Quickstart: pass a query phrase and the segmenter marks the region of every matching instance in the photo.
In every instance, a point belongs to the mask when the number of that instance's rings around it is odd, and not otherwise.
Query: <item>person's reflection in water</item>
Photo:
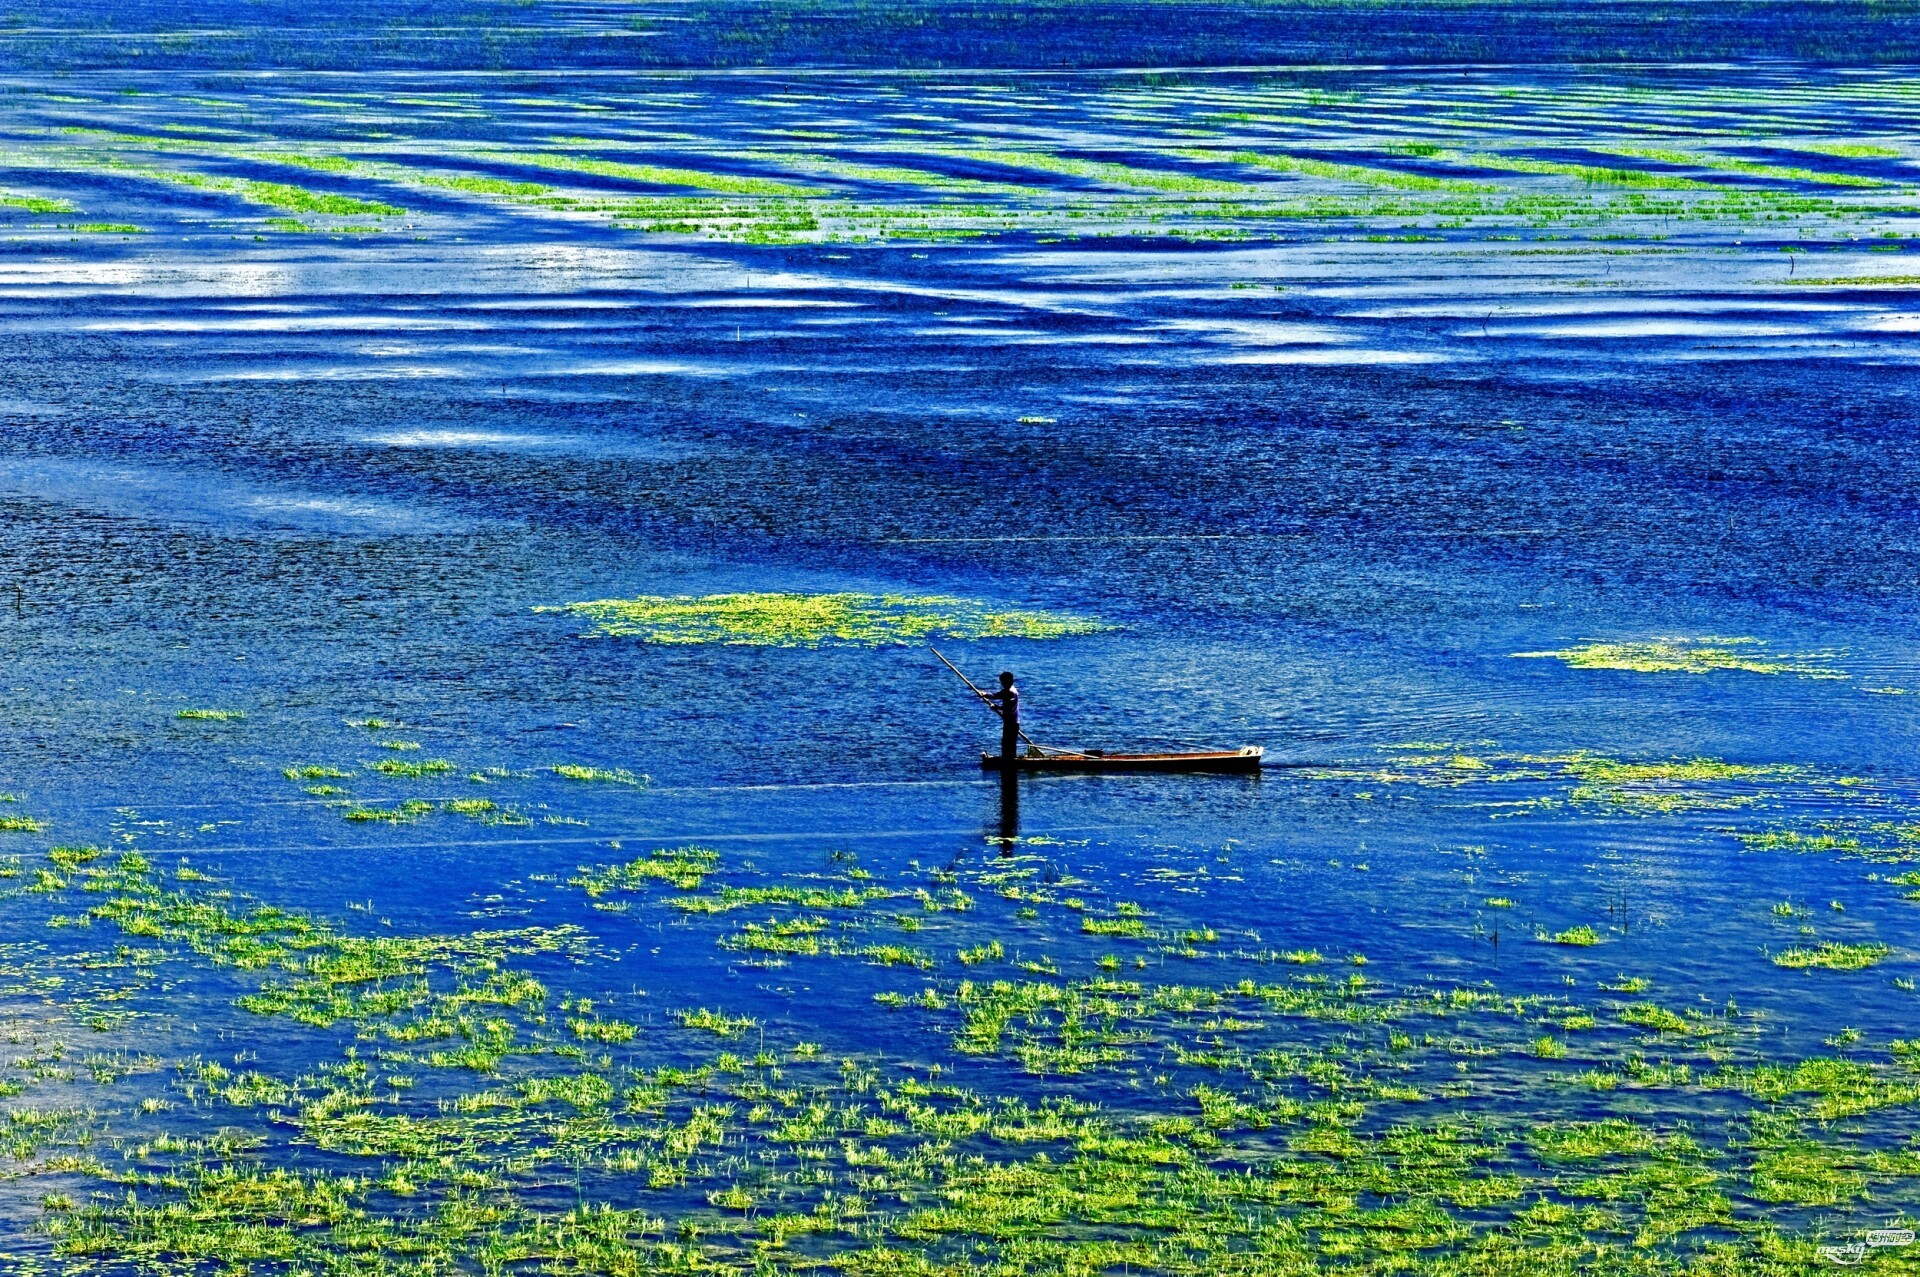
[[[1010,856],[1014,844],[1019,836],[1019,779],[1016,770],[1008,768],[1000,771],[999,817],[997,840],[1000,846],[1000,855]]]

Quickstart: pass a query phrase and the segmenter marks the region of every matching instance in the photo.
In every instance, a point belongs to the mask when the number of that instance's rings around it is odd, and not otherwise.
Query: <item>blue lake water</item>
[[[0,106],[0,596],[7,1113],[6,1264],[25,1271],[1671,1272],[1807,1273],[1855,1259],[1900,1272],[1916,1202],[1916,670],[1915,116],[1897,18],[1868,27],[1857,67],[1759,57],[1830,54],[1835,33],[1757,9],[1616,67],[1583,65],[1577,14],[1546,9],[1537,49],[1470,5],[1430,35],[1329,8],[1314,40],[1410,40],[1390,62],[1251,67],[1146,11],[930,13],[935,30],[989,32],[959,68],[811,23],[757,8],[628,58],[602,46],[697,12],[529,6],[519,26],[485,9],[324,25],[89,12],[0,34],[16,56]],[[1265,777],[1029,777],[1010,799],[976,764],[997,726],[917,639],[666,642],[600,632],[568,603],[753,594],[951,599],[1102,622],[1093,634],[939,642],[978,682],[1011,668],[1043,745],[1266,748]],[[1060,70],[1053,49],[1112,50],[1140,29],[1185,68]],[[1457,34],[1510,52],[1462,66],[1434,51]],[[1050,52],[1019,67],[1005,23]],[[790,65],[735,65],[760,40]]]

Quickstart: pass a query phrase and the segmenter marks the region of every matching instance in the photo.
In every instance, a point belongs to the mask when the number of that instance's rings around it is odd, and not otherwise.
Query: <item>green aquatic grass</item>
[[[1513,653],[1518,658],[1558,658],[1574,669],[1595,669],[1653,673],[1707,674],[1722,671],[1740,671],[1763,674],[1787,674],[1816,679],[1846,679],[1845,671],[1813,663],[1819,656],[1769,656],[1762,641],[1750,638],[1690,637],[1666,637],[1640,641],[1616,642],[1595,641],[1567,649]]]
[[[406,210],[398,206],[339,194],[315,191],[294,185],[246,179],[218,178],[198,174],[156,171],[150,175],[178,184],[223,192],[251,203],[295,213],[339,216],[370,215],[389,217],[405,215]]]
[[[477,175],[445,175],[423,174],[410,179],[422,185],[471,193],[515,197],[538,197],[550,194],[553,188],[542,184]]]
[[[842,886],[799,884],[775,884],[749,887],[726,886],[712,895],[675,897],[670,903],[673,908],[687,913],[716,914],[749,907],[780,905],[806,909],[859,909],[878,901],[912,898],[916,894],[906,889],[881,886]]]
[[[1771,955],[1774,965],[1791,969],[1823,969],[1843,971],[1857,971],[1878,964],[1891,954],[1890,946],[1879,942],[1855,944],[1836,942],[1824,942],[1813,948],[1795,946]]]
[[[555,775],[575,781],[595,783],[607,783],[630,786],[640,786],[647,783],[648,777],[638,776],[625,769],[610,769],[565,763],[552,765],[549,770]]]
[[[757,1026],[757,1021],[745,1016],[731,1016],[705,1007],[679,1012],[675,1015],[682,1025],[688,1028],[702,1030],[723,1037],[738,1037]]]
[[[1843,158],[1897,158],[1904,154],[1899,148],[1875,143],[1859,143],[1797,138],[1767,140],[1766,145],[1776,148],[1828,155]]]
[[[342,817],[351,822],[360,823],[381,822],[397,824],[416,821],[431,813],[436,806],[428,800],[414,799],[406,800],[388,808],[357,805],[351,805],[342,810]]]
[[[352,772],[326,765],[305,764],[284,768],[282,773],[285,778],[293,781],[343,779],[352,777]]]
[[[1646,762],[1630,762],[1589,755],[1571,755],[1559,761],[1565,771],[1579,782],[1566,793],[1571,802],[1603,805],[1608,809],[1642,815],[1669,815],[1692,811],[1744,809],[1762,802],[1767,792],[1745,788],[1765,782],[1787,782],[1802,776],[1805,769],[1785,764],[1735,764],[1708,758]]]
[[[262,151],[248,153],[247,158],[308,169],[315,171],[344,174],[352,172],[358,167],[355,162],[339,156],[319,156],[288,152],[275,152]]]
[[[1609,1118],[1596,1121],[1551,1123],[1537,1128],[1529,1133],[1527,1141],[1540,1156],[1552,1162],[1574,1162],[1654,1152],[1657,1144],[1656,1132],[1628,1119]]]
[[[719,868],[719,852],[709,849],[690,845],[671,849],[658,849],[625,864],[581,867],[568,883],[582,888],[590,897],[597,898],[616,890],[636,891],[654,883],[665,882],[683,891],[698,890],[707,877]]]
[[[240,721],[247,717],[243,710],[199,709],[189,708],[177,711],[176,718],[186,720],[221,722]]]
[[[97,861],[103,853],[100,848],[89,846],[56,846],[48,850],[48,859],[58,868],[64,872],[71,872],[83,865]]]
[[[1096,633],[1112,628],[1096,619],[1049,611],[1001,608],[959,597],[855,594],[742,593],[701,596],[655,596],[602,600],[535,609],[581,616],[594,622],[593,636],[635,638],[657,644],[716,644],[789,647],[913,645],[933,639],[1058,638]]]
[[[10,192],[0,192],[0,208],[18,208],[29,212],[45,214],[68,213],[76,211],[75,206],[63,199],[27,195]]]
[[[1444,159],[1478,168],[1525,174],[1569,177],[1591,186],[1618,186],[1677,191],[1712,191],[1721,189],[1712,183],[1653,171],[1543,160],[1486,152],[1465,153],[1448,151],[1441,154]]]
[[[1544,942],[1571,947],[1591,947],[1601,943],[1602,938],[1594,928],[1583,924],[1555,933],[1549,934],[1543,931],[1536,937]]]
[[[1667,149],[1610,145],[1592,148],[1607,153],[1655,160],[1659,162],[1712,170],[1734,172],[1780,180],[1853,187],[1880,187],[1887,184],[1883,181],[1856,175],[1816,171],[1803,168],[1779,166],[1696,152],[1686,152]]]
[[[370,770],[386,776],[415,779],[450,774],[457,770],[455,764],[446,759],[435,759],[416,761],[407,761],[395,758],[384,758],[371,763]]]
[[[1684,1034],[1690,1032],[1693,1026],[1686,1018],[1650,1002],[1629,1004],[1619,1010],[1618,1017],[1624,1023],[1666,1034]]]
[[[296,912],[162,888],[143,858],[69,857],[98,924],[262,982],[238,1001],[247,1014],[345,1033],[346,1052],[295,1077],[205,1058],[182,1065],[172,1094],[208,1118],[189,1135],[151,1134],[109,1148],[87,1143],[89,1115],[53,1106],[12,1121],[5,1137],[69,1177],[50,1193],[40,1228],[63,1260],[185,1262],[199,1256],[324,1271],[508,1270],[529,1260],[606,1273],[778,1271],[791,1260],[863,1273],[1096,1272],[1111,1266],[1172,1273],[1535,1274],[1544,1258],[1661,1277],[1692,1271],[1698,1235],[1720,1237],[1716,1272],[1762,1276],[1766,1234],[1746,1202],[1846,1203],[1900,1182],[1909,1162],[1835,1140],[1820,1145],[1756,1122],[1753,1146],[1712,1144],[1659,1106],[1637,1116],[1555,1114],[1552,1086],[1532,1095],[1544,1119],[1472,1115],[1470,1085],[1436,1115],[1420,1063],[1432,1054],[1448,1079],[1505,1034],[1515,1055],[1551,1069],[1565,1046],[1527,1034],[1530,1017],[1565,1007],[1474,988],[1387,992],[1359,978],[1187,985],[1118,979],[958,981],[885,1000],[953,1034],[957,1053],[1003,1059],[1040,1090],[1006,1094],[1004,1070],[956,1086],[941,1069],[831,1056],[721,1004],[678,1010],[650,1028],[597,997],[559,997],[516,964],[583,952],[577,936],[538,928],[440,936],[357,935]],[[1707,1076],[1626,1054],[1592,1095],[1753,1097],[1771,1112],[1863,1113],[1920,1099],[1901,1067],[1821,1059]],[[1081,1084],[1136,1067],[1197,1070],[1190,1081],[1086,1095]],[[102,1086],[133,1082],[162,1063],[98,1054],[86,1067]],[[833,937],[823,916],[761,926],[769,934]],[[712,867],[718,858],[684,849],[640,861]],[[661,1059],[662,1037],[687,1038]]]

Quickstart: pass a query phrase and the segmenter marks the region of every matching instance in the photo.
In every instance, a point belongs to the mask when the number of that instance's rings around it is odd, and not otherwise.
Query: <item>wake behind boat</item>
[[[1130,772],[1161,773],[1258,774],[1262,769],[1264,750],[1258,746],[1243,746],[1237,749],[1165,753],[1129,753],[1090,749],[1078,750],[1039,746],[1020,726],[1018,691],[1011,672],[1001,672],[997,691],[985,692],[935,649],[928,649],[1001,719],[1002,733],[1000,754],[982,754],[982,769],[1007,773],[1107,773]],[[1021,741],[1028,745],[1025,754],[1019,751]]]

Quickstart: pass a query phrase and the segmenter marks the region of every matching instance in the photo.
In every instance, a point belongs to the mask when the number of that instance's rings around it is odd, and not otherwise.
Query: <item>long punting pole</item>
[[[970,681],[962,672],[935,649],[930,646],[929,650],[950,670],[992,711],[997,715],[1001,712],[988,695]],[[1034,751],[1043,755],[1047,752],[1022,730],[1017,729],[1020,738]]]

